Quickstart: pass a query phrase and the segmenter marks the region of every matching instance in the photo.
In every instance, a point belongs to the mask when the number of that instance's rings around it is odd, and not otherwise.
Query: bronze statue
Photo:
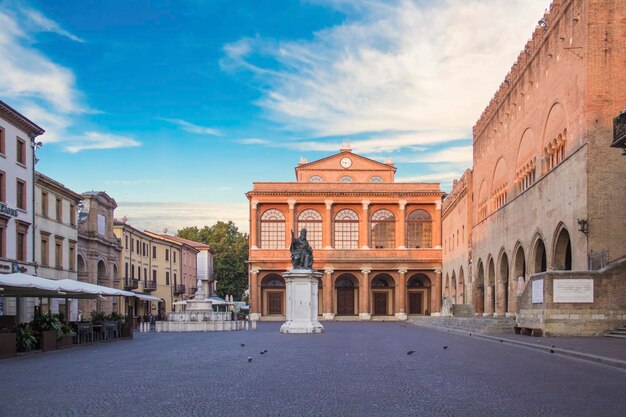
[[[305,228],[301,228],[300,235],[297,239],[292,229],[291,231],[292,237],[290,248],[293,269],[301,269],[312,270],[313,258],[312,249],[306,238],[307,232]]]

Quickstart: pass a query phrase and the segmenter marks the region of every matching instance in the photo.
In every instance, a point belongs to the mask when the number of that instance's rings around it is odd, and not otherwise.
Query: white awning
[[[39,297],[62,298],[96,298],[100,296],[135,296],[135,293],[118,289],[68,279],[54,280],[21,273],[15,273],[11,274],[0,274],[0,296],[11,297]]]
[[[145,294],[137,293],[133,292],[132,294],[139,299],[145,301],[150,301],[161,302],[164,301],[160,298]]]
[[[135,293],[119,289],[78,281],[66,279],[56,281],[62,286],[64,292],[69,292],[91,294],[106,296],[135,296]]]
[[[25,296],[63,297],[66,295],[58,295],[62,290],[61,285],[56,281],[22,273],[14,273],[10,274],[0,274],[0,295],[5,296],[16,296],[14,295]]]

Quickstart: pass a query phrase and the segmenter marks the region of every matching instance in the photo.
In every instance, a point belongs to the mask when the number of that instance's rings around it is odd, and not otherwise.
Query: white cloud
[[[184,130],[191,133],[205,135],[221,136],[222,135],[220,131],[216,129],[208,127],[205,127],[193,124],[181,119],[161,118],[159,119],[175,124],[179,126]]]
[[[76,153],[84,150],[105,149],[110,149],[124,147],[133,147],[140,146],[141,143],[132,138],[121,136],[96,132],[87,132],[83,137],[77,138],[70,144],[65,146],[66,150],[71,153]]]
[[[30,23],[40,30],[43,31],[55,33],[62,36],[66,37],[72,40],[77,42],[84,43],[83,39],[76,36],[66,30],[62,28],[55,22],[47,18],[37,11],[33,9],[27,8],[21,8],[19,12],[23,13]]]
[[[462,146],[460,147],[450,147],[442,150],[426,152],[420,152],[413,154],[404,154],[396,156],[395,157],[396,162],[403,163],[462,163],[469,167],[472,163],[473,154],[472,151],[472,146]]]
[[[2,65],[0,80],[0,90],[4,99],[13,107],[47,131],[39,138],[45,143],[58,143],[68,151],[73,153],[88,149],[107,149],[130,146],[138,146],[139,142],[131,138],[94,131],[78,136],[71,133],[71,128],[77,125],[84,113],[96,113],[85,104],[83,95],[76,85],[74,73],[69,69],[57,64],[34,47],[35,37],[39,32],[51,32],[80,43],[85,42],[35,10],[19,6],[19,3],[4,2],[5,9],[0,10],[0,61]]]
[[[180,202],[176,203],[132,202],[119,202],[115,214],[116,218],[120,219],[125,216],[128,218],[127,222],[135,228],[157,232],[162,232],[163,228],[168,228],[168,233],[174,233],[183,227],[212,225],[220,220],[225,221],[232,220],[241,232],[248,232],[249,226],[248,220],[249,208],[247,203],[188,203]]]
[[[379,138],[352,142],[356,151],[366,152],[383,145],[390,149],[428,142],[426,136],[437,137],[439,142],[470,137],[472,126],[494,93],[532,32],[549,0],[479,0],[429,2],[402,0],[392,1],[318,0],[324,4],[339,9],[348,15],[343,23],[317,32],[311,41],[278,41],[260,38],[244,38],[225,46],[224,69],[242,68],[254,73],[262,87],[262,98],[257,102],[270,118],[295,131],[312,136],[338,136],[380,131],[427,132],[432,133]],[[315,146],[321,150],[327,150],[327,145],[302,142],[294,147]],[[276,64],[263,66],[258,62],[268,63],[268,58]]]

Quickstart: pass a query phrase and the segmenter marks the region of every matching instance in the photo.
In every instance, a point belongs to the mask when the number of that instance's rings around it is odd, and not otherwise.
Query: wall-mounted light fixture
[[[543,18],[538,21],[539,28],[540,27],[545,31],[546,31],[548,27],[548,23],[546,19],[544,18]]]
[[[578,226],[578,230],[582,232],[586,235],[588,235],[588,223],[587,219],[577,219]]]

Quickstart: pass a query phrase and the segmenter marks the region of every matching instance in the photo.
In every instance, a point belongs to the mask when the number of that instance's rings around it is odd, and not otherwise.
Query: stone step
[[[474,315],[474,309],[472,305],[468,304],[454,304],[452,307],[452,313],[454,317],[473,317]]]
[[[607,337],[622,338],[626,339],[626,326],[624,326],[624,327],[613,330],[604,335],[605,336]]]
[[[515,319],[504,317],[446,317],[418,316],[407,320],[413,324],[426,326],[438,329],[444,329],[455,330],[474,333],[514,333]]]

